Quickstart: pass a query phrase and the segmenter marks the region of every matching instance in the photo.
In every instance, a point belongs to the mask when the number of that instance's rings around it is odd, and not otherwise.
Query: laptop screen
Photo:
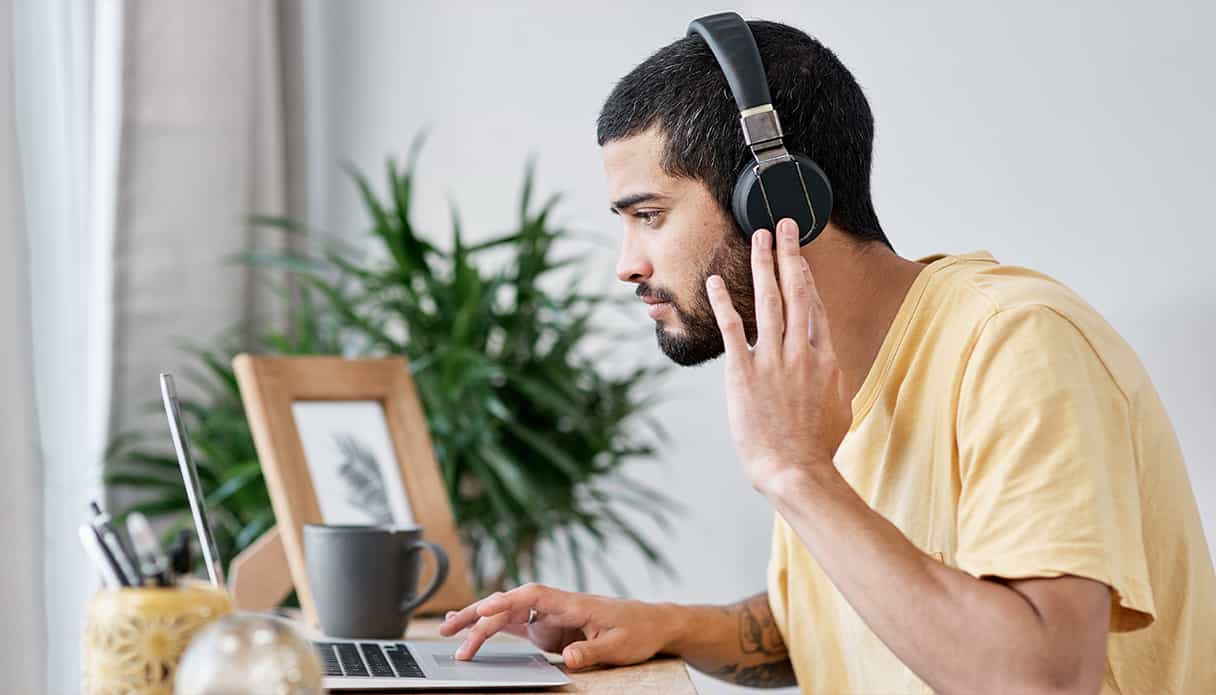
[[[213,586],[221,589],[224,584],[223,570],[221,565],[207,511],[205,499],[197,469],[191,455],[187,434],[184,425],[172,375],[161,373],[160,378],[162,398],[169,423],[170,431],[191,509],[194,522],[209,578]]]

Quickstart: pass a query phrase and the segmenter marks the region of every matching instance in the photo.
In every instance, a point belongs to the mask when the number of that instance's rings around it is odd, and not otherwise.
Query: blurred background
[[[229,345],[248,347],[273,326],[292,333],[292,310],[249,259],[302,254],[333,244],[378,257],[369,206],[343,166],[365,174],[376,196],[385,200],[387,159],[403,163],[417,135],[427,133],[412,173],[410,216],[418,238],[449,249],[454,206],[467,244],[492,240],[517,227],[526,163],[533,161],[535,207],[557,192],[547,223],[564,231],[554,242],[589,254],[576,274],[581,290],[605,298],[580,366],[618,375],[662,363],[643,310],[612,274],[619,221],[609,214],[594,120],[613,83],[654,50],[681,36],[689,19],[723,9],[798,26],[831,47],[865,88],[875,116],[874,199],[883,227],[902,256],[987,249],[1004,263],[1030,266],[1064,281],[1092,303],[1138,351],[1170,411],[1183,447],[1210,544],[1216,537],[1216,367],[1210,357],[1216,336],[1216,242],[1209,205],[1216,190],[1216,46],[1208,38],[1216,7],[1205,2],[740,2],[730,6],[685,1],[657,3],[313,1],[0,0],[0,471],[0,529],[5,557],[0,599],[6,632],[0,665],[13,692],[76,692],[81,608],[95,581],[73,533],[92,495],[122,506],[148,497],[147,487],[104,484],[106,451],[121,433],[164,429],[154,404],[158,371],[208,372],[184,344],[222,352]],[[588,564],[583,582],[592,591],[685,602],[731,602],[763,590],[772,512],[746,482],[732,456],[717,365],[668,372],[632,406],[668,432],[651,453],[620,461],[620,471],[671,500],[656,516],[640,502],[618,510],[672,574],[625,535],[597,554],[625,586]],[[573,589],[580,579],[561,547],[547,547],[536,568],[544,582]],[[307,235],[279,234],[250,223],[251,214],[299,221]],[[184,390],[203,407],[217,398],[202,379]],[[742,691],[694,675],[704,694]],[[501,253],[486,260],[487,273],[513,263]],[[543,495],[519,503],[546,506]]]

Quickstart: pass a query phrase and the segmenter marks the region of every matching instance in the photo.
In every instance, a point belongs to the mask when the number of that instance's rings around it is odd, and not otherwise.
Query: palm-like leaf
[[[480,587],[487,590],[535,577],[545,547],[567,553],[580,586],[586,583],[586,553],[613,583],[620,582],[600,560],[610,538],[622,538],[662,571],[671,571],[651,542],[620,513],[633,508],[663,528],[677,507],[665,495],[622,476],[621,469],[629,461],[653,457],[663,436],[644,416],[655,400],[645,390],[663,370],[645,366],[619,377],[607,375],[584,349],[588,339],[600,334],[594,316],[606,298],[578,291],[577,258],[558,258],[553,251],[573,239],[571,232],[551,222],[557,195],[534,207],[534,167],[527,165],[515,227],[481,244],[467,244],[454,207],[449,251],[419,238],[409,216],[418,140],[403,171],[388,161],[385,197],[378,197],[370,182],[357,171],[349,170],[369,215],[377,252],[370,261],[350,248],[329,243],[308,253],[244,255],[237,261],[290,274],[297,279],[289,331],[259,333],[255,350],[281,354],[407,355],[424,409],[445,484]],[[216,351],[195,351],[208,400],[183,402],[187,426],[204,470],[209,502],[219,513],[221,554],[228,560],[274,522],[230,364],[235,347],[227,343]],[[184,524],[185,497],[173,482],[173,458],[127,435],[115,439],[107,483],[144,490],[144,513],[175,515]],[[303,226],[288,219],[261,217],[250,221],[270,229],[300,235]],[[493,272],[477,259],[487,252],[510,255],[510,261]],[[565,271],[573,278],[561,291],[551,290]]]

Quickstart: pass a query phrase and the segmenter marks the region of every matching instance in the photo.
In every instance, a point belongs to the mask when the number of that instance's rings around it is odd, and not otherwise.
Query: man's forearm
[[[766,594],[759,594],[744,601],[728,606],[685,606],[664,603],[660,607],[666,614],[664,622],[671,627],[671,638],[665,651],[679,656],[698,670],[725,681],[753,687],[780,687],[797,685],[782,637],[773,619]]]
[[[879,638],[937,693],[982,692],[999,682],[1007,692],[1060,692],[1085,691],[1101,685],[1080,677],[1080,667],[1067,651],[1054,646],[1033,602],[1025,595],[1000,583],[980,580],[928,557],[907,539],[901,531],[868,506],[834,470],[822,469],[776,482],[765,492],[842,594]]]

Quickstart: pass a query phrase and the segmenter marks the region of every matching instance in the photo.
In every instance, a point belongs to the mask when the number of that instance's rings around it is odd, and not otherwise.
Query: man
[[[544,649],[561,652],[570,668],[639,662],[658,653],[676,654],[706,673],[744,685],[793,686],[815,693],[1216,693],[1216,579],[1181,454],[1167,414],[1132,350],[1095,311],[1060,283],[1025,269],[1001,265],[985,252],[908,261],[895,254],[877,220],[868,192],[873,125],[866,98],[831,51],[798,30],[777,23],[751,22],[790,149],[810,154],[829,176],[836,198],[829,225],[819,239],[800,249],[791,220],[745,237],[730,214],[730,194],[737,173],[749,159],[724,77],[701,38],[681,38],[650,57],[616,85],[597,122],[613,209],[625,222],[617,273],[649,306],[661,350],[679,364],[695,365],[725,353],[726,402],[739,463],[776,512],[768,591],[729,607],[648,604],[527,585],[449,614],[443,634],[472,627],[456,656],[470,659],[486,638],[500,630],[527,637]]]

